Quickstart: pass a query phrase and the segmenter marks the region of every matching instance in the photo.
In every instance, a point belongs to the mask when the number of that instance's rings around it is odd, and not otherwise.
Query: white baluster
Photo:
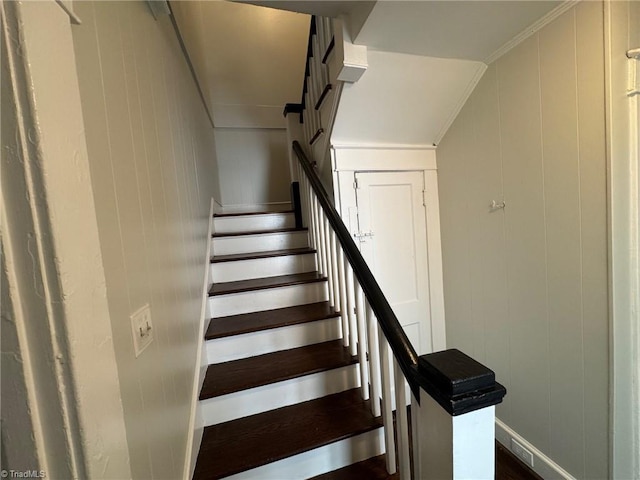
[[[338,300],[335,295],[335,289],[334,287],[335,281],[332,257],[331,242],[331,235],[328,226],[328,222],[323,211],[321,211],[321,228],[325,253],[326,266],[326,275],[328,279],[328,289],[330,305],[336,310],[339,310]]]
[[[346,285],[347,289],[346,293],[347,313],[347,319],[349,327],[350,337],[350,352],[354,357],[358,352],[358,333],[357,322],[355,316],[354,280],[353,270],[347,259],[343,250],[342,253],[342,260],[345,266],[346,274]]]
[[[331,23],[332,19],[329,17],[323,17],[322,21],[323,25],[323,32],[325,44],[325,52],[322,54],[326,53],[326,49],[327,49],[330,43],[332,38],[331,27]]]
[[[399,471],[401,480],[411,480],[411,471],[409,451],[409,431],[408,427],[406,389],[404,375],[395,358],[393,362],[394,368],[396,406],[396,418],[397,426]]]
[[[414,452],[413,467],[413,478],[416,480],[422,479],[421,463],[417,457],[419,455],[415,452],[421,452],[419,428],[421,420],[422,411],[418,400],[412,392],[411,395],[411,427],[412,451]]]
[[[302,226],[304,227],[309,225],[307,198],[306,197],[306,176],[301,166],[298,175],[299,199],[300,204],[301,218]],[[307,234],[308,238],[310,235],[310,230],[308,230]],[[309,238],[309,243],[312,241]]]
[[[391,376],[389,356],[389,348],[388,343],[380,327],[378,325],[378,334],[380,361],[382,385],[382,415],[384,426],[384,431],[386,452],[386,464],[388,473],[392,474],[396,472],[395,439],[393,421],[393,412],[391,388]]]
[[[366,324],[366,315],[363,294],[360,284],[356,280],[355,289],[355,298],[356,314],[358,341],[358,353],[361,384],[361,391],[363,399],[365,400],[369,399],[369,371],[367,359]]]
[[[338,275],[338,280],[341,318],[342,322],[343,340],[345,346],[350,346],[350,334],[349,311],[347,302],[347,298],[346,275],[344,261],[345,263],[344,255],[342,248],[337,239],[335,232],[333,232],[332,241],[332,248],[335,244]]]
[[[341,306],[340,282],[339,277],[339,271],[337,254],[336,237],[327,219],[325,219],[326,226],[330,242],[330,249],[331,271],[333,279],[333,295],[335,307],[336,310],[340,309],[342,324],[342,336],[344,347],[348,346],[349,339],[348,336],[348,332],[346,329],[346,323],[344,320],[344,311]]]
[[[315,224],[316,248],[318,252],[317,258],[318,260],[318,271],[323,275],[327,276],[325,256],[324,241],[322,236],[320,206],[317,197],[314,192],[313,199],[314,197],[313,205]]]
[[[315,214],[314,195],[308,179],[305,174],[307,186],[307,199],[309,207],[309,225],[310,237],[311,241],[310,244],[311,248],[317,249],[317,238],[316,221]]]
[[[368,336],[369,358],[369,369],[372,388],[371,395],[372,414],[377,417],[381,414],[380,403],[381,391],[380,368],[380,361],[378,339],[377,321],[367,300],[365,298],[365,306]]]

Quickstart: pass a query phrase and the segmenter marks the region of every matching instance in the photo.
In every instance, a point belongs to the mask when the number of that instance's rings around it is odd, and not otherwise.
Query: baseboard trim
[[[215,199],[211,197],[206,247],[204,259],[204,271],[202,291],[202,301],[199,322],[198,335],[199,341],[196,354],[196,366],[194,370],[190,414],[187,440],[186,445],[183,479],[188,480],[192,479],[203,434],[204,424],[200,410],[199,394],[205,374],[208,362],[206,358],[205,339],[204,333],[210,317],[208,292],[210,284],[210,274],[211,238],[213,231],[213,215],[220,205]]]
[[[510,451],[515,454],[512,449],[511,440],[514,439],[532,453],[534,459],[532,469],[539,475],[544,478],[554,478],[569,480],[576,480],[575,478],[516,432],[500,420],[496,418],[496,439],[506,448]]]

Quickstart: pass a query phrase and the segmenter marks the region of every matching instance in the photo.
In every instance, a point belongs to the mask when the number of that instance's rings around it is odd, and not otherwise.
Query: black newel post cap
[[[418,378],[421,387],[446,410],[453,416],[459,415],[500,403],[506,394],[506,390],[502,385],[495,381],[495,375],[493,371],[457,349],[451,349],[420,356],[418,364]]]
[[[286,103],[283,112],[283,116],[285,117],[290,113],[298,113],[298,114],[302,113],[303,108],[302,104],[288,103]]]

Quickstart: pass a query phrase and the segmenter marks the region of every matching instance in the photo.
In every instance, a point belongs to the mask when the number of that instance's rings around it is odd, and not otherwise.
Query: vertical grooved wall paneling
[[[584,2],[573,8],[495,62],[489,68],[438,148],[438,158],[448,347],[458,347],[489,365],[509,390],[506,398],[496,411],[499,418],[576,478],[605,478],[608,474],[608,343],[605,148],[603,10],[600,2]],[[507,201],[504,209],[491,210],[491,201]]]
[[[78,2],[75,6],[83,24],[73,27],[75,49],[91,173],[107,287],[107,293],[123,401],[133,478],[179,478],[183,470],[185,446],[192,436],[188,431],[192,375],[195,368],[198,324],[201,305],[200,294],[210,198],[220,199],[213,131],[168,17],[162,15],[155,21],[145,2]],[[153,342],[136,360],[129,316],[148,302],[155,332]]]

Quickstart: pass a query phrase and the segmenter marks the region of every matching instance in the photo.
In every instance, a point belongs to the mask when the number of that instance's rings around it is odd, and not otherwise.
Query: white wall
[[[286,103],[299,103],[301,98],[310,19],[308,15],[225,1],[174,2],[172,6],[211,110],[216,127],[284,128],[283,108]]]
[[[438,142],[477,82],[485,67],[481,62],[451,59],[445,59],[379,51],[367,50],[368,68],[357,83],[344,83],[330,142],[337,145],[403,144],[429,146]]]
[[[54,1],[40,2],[4,2],[0,5],[2,28],[2,180],[0,207],[2,230],[2,468],[6,470],[43,470],[47,478],[131,478],[119,379],[106,295],[105,274],[103,269],[75,65],[71,21],[66,12]]]
[[[193,377],[197,368],[196,353],[201,340],[198,335],[210,199],[220,200],[215,153],[214,134],[168,16],[152,17],[146,2],[77,2],[74,6],[83,23],[73,28],[77,65],[91,172],[116,357],[120,380],[133,478],[181,478],[184,467],[186,446],[193,433],[188,431]],[[149,303],[154,329],[154,342],[135,359],[129,315]]]
[[[220,169],[221,203],[227,206],[266,205],[289,201],[290,179],[283,108],[285,103],[300,103],[309,25],[308,15],[237,3],[218,1],[172,2],[172,7],[183,38],[208,103],[216,129],[217,158]]]
[[[608,418],[609,355],[608,338],[606,173],[605,146],[603,8],[600,2],[582,2],[489,66],[485,74],[438,148],[440,199],[448,347],[457,347],[494,369],[498,380],[506,385],[508,394],[496,412],[500,419],[576,478],[607,478],[609,471]],[[490,212],[491,200],[506,201],[506,209]]]
[[[220,176],[221,202],[226,208],[243,205],[265,205],[267,208],[290,202],[290,177],[286,129],[215,128],[215,135]]]

